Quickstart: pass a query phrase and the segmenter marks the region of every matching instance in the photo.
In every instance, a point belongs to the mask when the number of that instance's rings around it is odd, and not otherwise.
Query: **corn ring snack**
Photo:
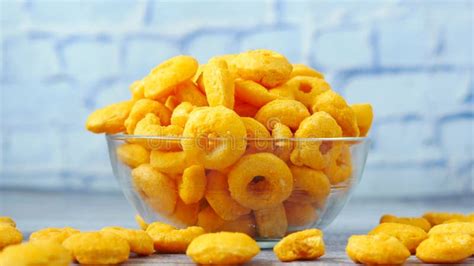
[[[368,233],[371,235],[383,233],[395,237],[402,242],[412,254],[414,254],[419,244],[427,238],[426,232],[422,229],[411,225],[396,223],[381,223]]]
[[[286,83],[280,86],[269,90],[269,93],[273,95],[278,99],[295,100],[295,96],[294,89],[286,84]]]
[[[178,198],[175,208],[174,212],[170,217],[171,220],[180,226],[188,226],[195,225],[197,221],[200,207],[200,203],[185,204],[182,200]]]
[[[419,245],[416,251],[416,255],[423,263],[441,263],[446,264],[455,263],[459,263],[468,258],[474,254],[474,238],[473,238],[466,234],[457,234],[439,234],[431,236]]]
[[[127,144],[123,144],[117,148],[117,156],[121,162],[122,162],[126,165],[132,168],[138,167],[139,165],[149,163],[149,158],[150,154],[149,151],[142,146],[137,144],[129,144],[125,143]]]
[[[22,242],[23,238],[23,236],[21,232],[16,228],[8,224],[0,224],[0,251],[4,248],[8,246],[18,244]]]
[[[292,71],[290,75],[290,79],[297,76],[315,77],[317,78],[324,79],[324,75],[320,72],[311,68],[312,67],[307,66],[303,64],[292,64],[293,67]]]
[[[151,236],[152,240],[153,239],[155,250],[162,253],[184,253],[193,239],[205,233],[204,229],[200,227],[196,226],[192,226],[185,229],[178,229],[171,226],[164,225],[160,222],[156,222],[149,225],[146,232]]]
[[[56,243],[61,244],[69,237],[72,235],[80,233],[80,231],[76,229],[69,227],[66,227],[62,228],[45,228],[34,232],[30,235],[29,240],[30,242],[41,241],[52,241]]]
[[[446,223],[463,222],[469,222],[474,223],[474,216],[470,215],[471,216],[466,216],[462,218],[456,218],[448,220],[447,220],[442,224]]]
[[[148,164],[144,164],[132,170],[132,176],[134,185],[139,194],[150,204],[155,211],[164,214],[171,214],[175,207],[178,196],[175,181],[158,171]]]
[[[286,162],[286,161],[290,160],[290,156],[294,146],[294,143],[290,140],[293,136],[291,129],[285,125],[280,123],[276,123],[273,127],[272,132],[272,136],[275,140],[273,143],[273,149],[272,153],[279,157],[281,159]]]
[[[293,190],[290,197],[289,196],[288,201],[302,203],[324,203],[330,192],[330,187],[331,185],[328,178],[322,171],[318,171],[307,167],[291,166],[290,169],[294,179],[293,186]]]
[[[358,137],[360,134],[355,113],[347,104],[343,97],[331,90],[328,90],[317,96],[315,102],[312,108],[313,113],[319,111],[323,111],[328,113],[335,119],[342,129],[344,137]]]
[[[218,231],[237,232],[244,233],[252,237],[256,236],[256,224],[254,216],[251,214],[247,214],[249,215],[245,215],[241,216],[235,220],[231,221],[225,221],[225,223],[219,227],[218,226]]]
[[[234,82],[234,78],[232,74],[229,70],[227,63],[223,60],[210,60],[206,65],[203,71],[203,83],[205,90],[207,101],[211,107],[219,106],[223,106],[233,110],[235,100],[234,96],[235,92]]]
[[[318,214],[315,208],[311,204],[305,203],[297,203],[289,201],[285,201],[284,204],[288,225],[291,227],[310,226],[315,222],[316,222],[318,218]]]
[[[128,117],[124,123],[126,130],[128,134],[135,134],[135,128],[138,122],[144,118],[147,114],[152,113],[159,117],[160,125],[169,125],[170,121],[171,111],[162,104],[162,103],[148,99],[141,99],[136,101],[133,106]]]
[[[288,165],[276,156],[270,153],[257,153],[244,156],[234,165],[229,173],[228,178],[229,189],[232,197],[243,206],[255,210],[267,208],[277,205],[289,197],[293,188],[293,177]]]
[[[205,197],[208,203],[221,218],[228,221],[230,220],[234,220],[243,215],[250,213],[250,209],[242,205],[232,197],[229,191],[228,187],[228,183],[227,176],[217,171],[211,171],[208,175],[207,187]]]
[[[223,226],[226,221],[221,218],[210,206],[207,206],[199,212],[197,221],[197,225],[201,227],[207,232],[217,232],[221,226]]]
[[[285,85],[291,88],[295,97],[295,99],[303,103],[306,107],[311,108],[315,102],[317,96],[318,96],[324,92],[331,89],[330,85],[323,79],[318,78],[314,77],[300,76],[296,76],[288,81]]]
[[[433,226],[444,223],[445,221],[453,219],[458,219],[458,218],[462,219],[466,215],[459,213],[439,212],[428,212],[423,215],[423,219],[424,218],[430,222],[431,226]]]
[[[283,204],[279,204],[272,207],[265,209],[254,210],[254,214],[255,218],[258,235],[261,237],[276,238],[284,236],[288,228],[288,224],[285,209]]]
[[[358,127],[360,132],[360,136],[363,137],[367,135],[371,127],[373,119],[373,112],[372,107],[370,104],[366,103],[362,103],[360,104],[354,104],[350,105],[355,114]]]
[[[114,233],[106,232],[82,232],[71,236],[63,242],[63,246],[70,251],[75,260],[76,260],[81,264],[118,264],[127,260],[130,254],[130,247],[127,241]]]
[[[245,234],[241,233],[221,232],[217,233],[212,233],[204,234],[194,239],[189,246],[185,254],[190,257],[195,263],[202,264],[242,264],[249,261],[261,251],[257,243],[252,238]]]
[[[189,114],[194,110],[194,106],[191,103],[187,102],[183,102],[176,106],[176,107],[173,111],[171,117],[171,125],[176,125],[181,127],[184,128],[186,124],[189,117]]]
[[[272,88],[282,84],[289,79],[292,70],[292,66],[284,56],[273,51],[261,49],[259,50],[252,50],[238,54],[232,60],[232,64],[235,68],[238,76],[245,80],[251,80],[259,83],[268,88]]]
[[[277,97],[276,95],[272,94],[264,87],[258,83],[250,80],[243,80],[239,79],[235,81],[235,97],[243,102],[245,102],[257,107],[261,107],[271,101],[275,100]]]
[[[181,102],[188,102],[195,106],[207,106],[208,104],[206,97],[198,88],[192,81],[185,81],[177,86],[175,90],[175,94],[178,101]]]
[[[144,84],[143,80],[136,80],[138,81],[134,81],[130,86],[129,89],[132,95],[132,100],[135,101],[139,100],[144,98]]]
[[[165,103],[164,102],[165,107],[172,111],[180,104],[180,102],[175,95],[171,95],[167,97]]]
[[[313,260],[319,258],[325,254],[325,245],[323,239],[323,234],[320,230],[316,229],[309,229],[297,232],[288,235],[282,239],[274,246],[273,251],[280,261],[286,262],[290,261],[301,260]]]
[[[150,154],[150,164],[159,171],[168,174],[182,174],[185,169],[193,165],[200,164],[199,158],[191,157],[194,155],[181,151],[177,151],[169,152],[156,150],[152,150]]]
[[[294,130],[296,130],[302,121],[306,118],[310,116],[307,108],[301,103],[297,101],[293,100],[281,100],[277,99],[268,103],[260,108],[255,117],[258,121],[267,127],[267,129],[272,130],[273,126],[277,123],[281,123],[285,125]]]
[[[407,260],[410,255],[409,250],[395,237],[384,234],[378,234],[376,235],[354,235],[349,238],[346,248],[346,252],[350,259],[356,263],[360,263],[368,265],[401,265]]]
[[[153,99],[159,99],[163,97],[166,97],[171,94],[176,86],[181,83],[192,78],[196,73],[198,66],[198,62],[190,56],[185,56],[181,55],[168,59],[153,69],[149,75],[144,78],[144,84],[145,90],[144,94],[146,98]]]
[[[143,230],[129,229],[116,226],[109,226],[101,229],[101,231],[113,233],[127,241],[130,247],[130,251],[136,254],[145,256],[150,255],[154,253],[154,247],[152,238]]]
[[[135,214],[135,220],[138,225],[140,229],[145,230],[147,229],[148,225],[148,224],[141,216],[137,214],[136,216]]]
[[[386,222],[395,223],[406,224],[418,227],[422,229],[426,232],[427,232],[431,229],[431,225],[426,219],[419,217],[397,217],[393,215],[385,214],[387,215],[383,215],[380,219],[380,223],[388,223]]]
[[[474,223],[470,222],[453,222],[451,223],[441,224],[433,226],[428,233],[428,234],[431,238],[432,235],[439,234],[466,234],[471,235],[474,239]]]
[[[236,101],[234,105],[234,110],[239,116],[244,117],[254,117],[258,111],[258,108],[252,105],[245,103],[237,101]]]
[[[182,177],[178,181],[178,185],[179,195],[182,201],[187,204],[196,203],[202,199],[206,190],[207,177],[206,176],[205,170],[202,165],[194,165],[185,169]]]
[[[68,250],[66,249],[60,244],[54,242],[44,241],[42,242],[32,242],[13,245],[6,248],[0,254],[0,265],[5,266],[48,266],[52,265],[57,266],[69,266],[72,262],[72,257]]]
[[[86,122],[86,129],[94,133],[102,133],[113,134],[121,132],[125,130],[124,123],[128,117],[134,103],[131,101],[126,101],[113,104],[109,105],[100,109],[95,110],[92,114],[90,114]]]
[[[15,222],[12,218],[5,216],[0,216],[0,225],[2,224],[6,224],[12,226],[12,227],[16,227],[16,223]]]
[[[333,148],[333,150],[329,153],[335,156],[330,156],[330,161],[326,168],[324,168],[324,172],[327,176],[331,184],[334,185],[346,181],[352,174],[352,158],[349,146],[342,144],[337,147]]]
[[[134,132],[135,135],[148,136],[152,136],[171,137],[167,139],[158,139],[160,138],[152,139],[132,139],[131,141],[139,144],[149,149],[156,150],[175,151],[181,148],[179,139],[173,139],[173,137],[178,137],[182,135],[183,129],[182,127],[176,125],[160,126],[160,120],[154,113],[149,113],[141,120],[137,123]]]
[[[205,169],[220,169],[228,167],[237,161],[245,151],[246,145],[245,137],[247,133],[244,124],[235,112],[222,106],[215,107],[201,107],[194,110],[190,115],[183,132],[183,136],[190,139],[183,139],[181,143],[186,154],[194,158],[202,158]]]
[[[259,122],[253,118],[247,117],[242,117],[241,119],[246,129],[247,135],[247,151],[246,149],[247,154],[250,153],[263,152],[271,150],[271,146],[272,146],[270,141],[267,140],[271,138],[269,131]],[[267,139],[265,140],[256,140],[260,138]]]

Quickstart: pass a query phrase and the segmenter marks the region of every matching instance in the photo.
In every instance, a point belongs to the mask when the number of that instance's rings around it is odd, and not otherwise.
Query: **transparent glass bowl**
[[[160,221],[179,227],[198,225],[209,231],[238,231],[246,233],[255,238],[263,248],[270,248],[283,236],[293,231],[311,228],[325,228],[335,219],[346,203],[355,187],[361,179],[369,149],[369,140],[365,138],[290,138],[286,139],[256,138],[237,139],[229,137],[220,138],[198,137],[194,138],[124,135],[106,135],[112,168],[125,196],[138,212],[147,222]],[[196,194],[186,205],[181,198],[186,193]],[[191,171],[183,178],[183,170],[192,165],[203,165]]]

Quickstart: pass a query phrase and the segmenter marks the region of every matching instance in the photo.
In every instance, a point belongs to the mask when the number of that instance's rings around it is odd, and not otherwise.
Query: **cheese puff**
[[[250,153],[263,152],[271,150],[271,144],[272,144],[270,140],[271,136],[268,130],[261,123],[254,119],[249,117],[240,118],[244,124],[246,128],[247,136],[247,151],[246,149],[247,154]],[[263,140],[257,140],[259,139],[265,139]]]
[[[92,114],[90,114],[86,122],[86,129],[94,133],[102,133],[113,134],[121,132],[125,130],[124,123],[128,117],[134,103],[133,101],[126,101],[113,104],[109,105],[103,108],[95,110]]]
[[[208,104],[206,97],[198,88],[192,81],[185,81],[177,86],[175,90],[177,100],[180,102],[188,102],[195,106],[207,106]]]
[[[195,225],[197,221],[200,207],[200,203],[194,203],[188,204],[184,203],[181,199],[178,198],[175,208],[174,212],[170,217],[170,219],[178,225],[181,226],[188,226]]]
[[[413,255],[416,251],[416,249],[421,242],[427,238],[426,232],[422,229],[415,226],[405,224],[395,223],[381,223],[368,233],[371,235],[378,234],[382,233],[393,236],[400,240],[407,248]]]
[[[224,225],[226,221],[219,216],[210,206],[207,206],[199,212],[198,216],[197,225],[201,227],[207,232],[215,232],[219,231],[219,228]]]
[[[256,236],[256,222],[254,216],[251,214],[247,214],[249,215],[245,215],[241,216],[235,220],[231,221],[225,221],[219,228],[218,226],[218,231],[237,232],[244,233],[252,237]]]
[[[281,123],[291,128],[291,129],[296,130],[302,121],[306,118],[310,116],[308,109],[301,103],[297,101],[293,100],[281,100],[277,99],[277,100],[272,101],[261,107],[255,117],[258,121],[267,127],[267,129],[272,130],[273,126],[277,123]]]
[[[328,176],[329,180],[332,185],[338,184],[347,180],[352,174],[352,157],[351,152],[349,146],[342,143],[334,143],[333,146],[336,146],[328,153],[330,154],[329,158],[330,158],[328,165],[324,169],[324,173]]]
[[[431,236],[419,245],[416,251],[416,255],[423,263],[437,263],[442,264],[459,263],[468,258],[474,254],[474,238],[473,238],[466,234],[437,234]]]
[[[100,231],[113,233],[124,239],[128,242],[130,247],[130,251],[137,254],[146,256],[150,255],[154,253],[154,246],[152,238],[143,230],[129,229],[116,226],[109,226],[101,229]]]
[[[165,103],[164,102],[165,107],[166,107],[171,111],[173,111],[180,103],[180,102],[176,96],[172,95],[171,95],[167,97]]]
[[[258,111],[258,108],[252,105],[238,101],[236,101],[234,105],[234,110],[239,116],[244,117],[254,117]]]
[[[46,228],[36,231],[31,234],[29,238],[30,242],[39,241],[52,241],[61,244],[69,237],[72,235],[80,233],[80,231],[76,229],[69,227],[65,227],[63,228]]]
[[[269,93],[267,89],[258,83],[250,80],[243,80],[239,79],[235,81],[235,97],[240,100],[247,103],[254,105],[252,106],[260,107],[277,98],[274,94]]]
[[[168,174],[182,174],[186,168],[197,164],[201,164],[201,158],[197,157],[194,157],[194,155],[183,151],[165,151],[153,150],[150,154],[150,164],[155,168],[161,172]]]
[[[281,123],[276,123],[273,128],[271,132],[272,136],[275,140],[273,143],[273,149],[272,153],[274,154],[284,161],[288,161],[294,146],[294,143],[290,140],[293,136],[291,129],[285,125]]]
[[[139,100],[144,98],[144,84],[143,80],[136,80],[138,81],[134,81],[130,86],[129,89],[132,95],[132,100],[135,101]]]
[[[388,223],[386,222],[395,223],[406,224],[418,227],[422,229],[426,232],[430,231],[431,225],[425,218],[417,217],[397,217],[393,215],[385,214],[387,215],[383,215],[380,219],[380,223]]]
[[[466,234],[471,235],[474,239],[474,223],[470,222],[453,222],[451,223],[441,224],[433,226],[428,233],[429,237],[430,236],[437,234]]]
[[[307,167],[291,166],[290,169],[292,173],[294,179],[293,186],[293,190],[291,195],[288,199],[288,201],[302,203],[324,203],[329,195],[331,185],[328,178],[322,171],[318,171]]]
[[[191,112],[194,110],[195,106],[188,102],[181,102],[173,111],[171,117],[171,125],[176,125],[181,127],[184,128]]]
[[[407,260],[410,255],[409,250],[395,237],[384,234],[377,234],[375,235],[354,235],[349,238],[346,248],[346,252],[350,259],[356,263],[360,263],[368,265],[401,265]]]
[[[367,135],[371,127],[373,119],[373,111],[372,106],[368,103],[361,103],[359,104],[354,104],[350,105],[355,114],[360,133],[360,136],[363,137]]]
[[[428,212],[423,215],[423,219],[424,218],[429,221],[432,226],[433,226],[444,223],[445,221],[453,219],[461,219],[466,216],[460,213],[439,212]]]
[[[0,224],[0,251],[4,248],[8,246],[18,244],[22,242],[23,238],[23,236],[21,232],[16,228],[8,224]]]
[[[127,144],[123,144],[117,148],[117,156],[121,162],[130,167],[133,168],[137,167],[142,164],[148,163],[150,154],[149,151],[142,146],[137,144],[131,144],[125,143]]]
[[[128,134],[135,134],[135,128],[138,122],[143,119],[146,115],[152,113],[159,117],[160,123],[162,125],[169,125],[171,113],[169,109],[165,107],[162,103],[148,99],[142,99],[135,102],[132,108],[128,117],[124,123],[126,130]]]
[[[196,203],[200,201],[204,196],[206,189],[207,178],[206,175],[205,170],[202,165],[194,165],[185,169],[182,177],[178,179],[178,185],[179,195],[183,202],[187,204]]]
[[[254,210],[254,214],[257,228],[258,235],[261,237],[270,238],[276,238],[284,236],[288,228],[288,224],[285,209],[283,204],[279,204],[272,207],[265,209]]]
[[[303,64],[292,64],[293,68],[292,71],[290,75],[290,79],[297,76],[301,76],[314,77],[322,79],[324,79],[324,75],[320,72],[310,67]]]
[[[185,229],[178,229],[171,226],[165,225],[159,222],[151,223],[147,229],[147,233],[151,236],[154,242],[154,246],[157,251],[163,253],[185,253],[188,246],[195,238],[205,233],[204,229],[200,227],[196,226],[192,226]]]
[[[322,93],[331,89],[330,85],[323,79],[318,78],[314,77],[301,76],[297,76],[290,79],[285,85],[289,87],[293,90],[293,92],[295,99],[303,103],[306,107],[311,108],[315,102],[316,98]]]
[[[306,203],[298,203],[287,201],[285,201],[284,204],[288,225],[289,226],[299,227],[300,226],[311,226],[318,218],[318,213],[314,207],[310,204]]]
[[[46,241],[40,241],[36,242],[32,242],[13,245],[6,248],[0,254],[0,265],[5,266],[48,266],[52,265],[57,266],[69,266],[72,262],[72,257],[68,250],[58,243]]]
[[[224,106],[230,109],[233,109],[235,100],[234,95],[235,95],[234,78],[232,74],[229,70],[227,63],[223,60],[210,60],[206,65],[203,71],[203,83],[205,90],[207,101],[211,107],[218,106]]]
[[[5,224],[9,225],[13,227],[16,227],[16,223],[15,222],[12,218],[4,216],[0,216],[0,224]]]
[[[282,239],[274,246],[273,251],[280,261],[286,262],[290,261],[301,260],[313,260],[319,258],[325,254],[325,245],[323,239],[323,234],[320,230],[316,229],[309,229],[297,232],[288,235]]]

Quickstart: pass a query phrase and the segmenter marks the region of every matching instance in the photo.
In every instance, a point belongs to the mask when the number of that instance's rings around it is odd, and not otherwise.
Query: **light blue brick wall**
[[[373,144],[364,178],[356,194],[361,197],[394,197],[447,196],[474,193],[474,114],[473,1],[301,1],[279,0],[255,1],[238,0],[228,1],[187,1],[37,0],[1,0],[1,72],[0,187],[11,188],[90,190],[118,190],[109,166],[104,137],[85,132],[83,125],[88,114],[93,108],[128,98],[128,84],[141,77],[162,60],[181,53],[192,54],[203,63],[214,54],[232,53],[253,48],[270,48],[285,54],[294,62],[306,63],[325,72],[334,89],[342,93],[351,102],[371,102],[375,108],[376,118],[372,133]]]

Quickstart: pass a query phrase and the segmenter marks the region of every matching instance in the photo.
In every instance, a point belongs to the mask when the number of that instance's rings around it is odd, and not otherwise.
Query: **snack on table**
[[[427,235],[431,236],[437,234],[466,234],[471,235],[474,239],[474,223],[468,222],[451,222],[453,223],[440,224],[435,226],[431,228]]]
[[[190,257],[195,263],[202,264],[242,264],[249,261],[261,251],[257,243],[252,238],[247,235],[242,233],[221,232],[219,233],[210,233],[201,235],[193,240],[186,251],[186,255]]]
[[[65,227],[63,228],[45,228],[34,232],[30,235],[29,240],[30,242],[41,241],[52,241],[61,244],[68,238],[72,235],[80,233],[80,231],[76,229],[69,227]]]
[[[285,237],[281,240],[274,246],[273,250],[278,259],[282,261],[307,260],[313,260],[319,258],[325,254],[325,247],[323,239],[323,234],[320,230],[316,229],[309,229],[290,234]]]
[[[141,216],[137,214],[136,216],[135,214],[135,220],[138,225],[140,229],[145,230],[147,229],[148,225],[148,224]]]
[[[388,214],[384,215],[380,218],[380,223],[388,223],[386,222],[392,223],[396,223],[412,225],[420,228],[427,232],[431,229],[431,224],[425,218],[419,217],[397,217],[393,215]]]
[[[12,227],[16,227],[16,223],[15,222],[12,218],[4,216],[0,216],[0,225],[3,224],[11,225]]]
[[[397,238],[384,234],[377,234],[375,235],[354,235],[349,238],[346,248],[346,252],[350,259],[356,263],[360,263],[370,265],[380,265],[384,264],[399,265],[404,263],[410,255],[409,251]]]
[[[23,235],[22,234],[18,229],[14,227],[9,224],[3,223],[4,224],[0,224],[0,251],[4,248],[8,246],[16,244],[21,243],[23,239]]]
[[[153,239],[155,250],[161,253],[185,253],[188,246],[195,238],[205,233],[204,229],[198,226],[194,226],[188,227],[184,229],[178,229],[172,226],[168,225],[158,222],[154,222],[148,226],[146,231],[151,237]]]
[[[473,255],[474,255],[474,238],[466,234],[440,234],[430,235],[429,238],[423,241],[416,250],[416,256],[425,263],[459,263]]]
[[[465,217],[465,215],[461,213],[438,212],[437,212],[428,212],[423,215],[423,219],[424,218],[430,222],[431,226],[433,226],[444,223],[444,222],[452,219],[456,219],[460,218],[461,219]]]
[[[39,241],[35,242],[29,242],[10,246],[4,249],[0,254],[0,265],[5,266],[28,266],[32,265],[39,266],[46,265],[63,266],[69,266],[72,262],[72,257],[69,251],[60,244],[48,241]]]
[[[144,255],[146,256],[154,253],[154,247],[152,238],[143,230],[131,229],[124,228],[116,226],[109,226],[101,229],[100,231],[113,233],[119,236],[128,241],[130,247],[130,251],[139,255]]]
[[[369,232],[369,235],[374,235],[383,233],[391,236],[395,237],[403,243],[412,254],[414,254],[418,245],[427,238],[426,232],[420,228],[411,225],[396,223],[382,223]]]

